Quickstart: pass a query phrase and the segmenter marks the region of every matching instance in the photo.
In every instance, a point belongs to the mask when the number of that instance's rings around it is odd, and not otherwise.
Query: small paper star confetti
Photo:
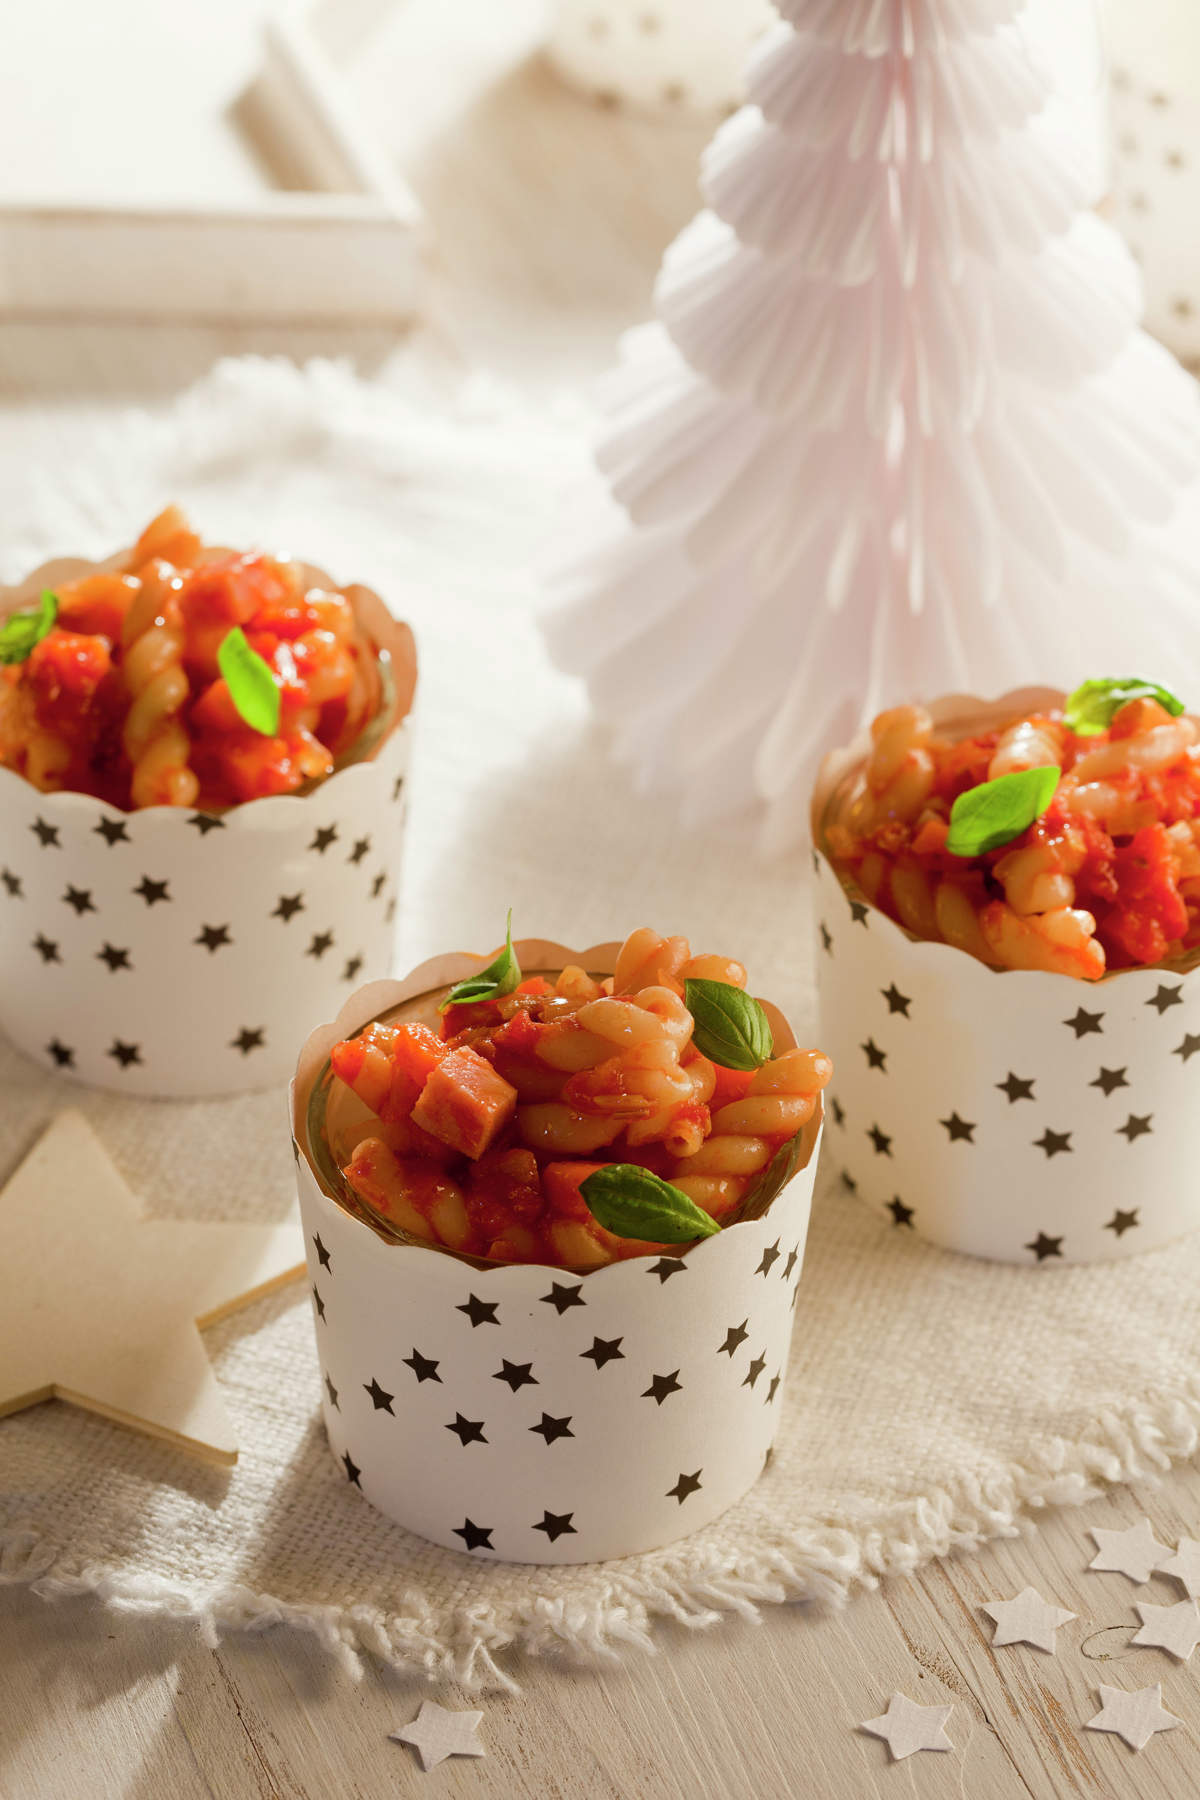
[[[1170,1558],[1170,1550],[1155,1537],[1148,1520],[1143,1517],[1136,1525],[1123,1531],[1090,1528],[1090,1532],[1098,1547],[1097,1554],[1088,1566],[1094,1570],[1121,1572],[1134,1582],[1143,1583]]]
[[[1072,1612],[1047,1603],[1034,1587],[1027,1587],[1018,1595],[1009,1601],[993,1601],[984,1604],[982,1610],[996,1622],[992,1643],[995,1648],[1025,1642],[1052,1655],[1056,1652],[1055,1631],[1077,1616]]]
[[[1172,1576],[1180,1582],[1189,1596],[1200,1597],[1200,1542],[1185,1536],[1179,1540],[1175,1555],[1168,1561],[1159,1565],[1159,1572]]]
[[[859,1729],[887,1741],[893,1760],[900,1760],[918,1751],[951,1751],[954,1747],[945,1734],[945,1725],[953,1709],[953,1705],[935,1706],[921,1706],[896,1691],[891,1697],[886,1714],[861,1724]]]
[[[475,1736],[484,1715],[482,1711],[452,1711],[426,1699],[415,1721],[388,1736],[391,1740],[409,1744],[416,1748],[420,1756],[423,1769],[427,1772],[451,1756],[483,1757],[486,1753]]]
[[[1135,1645],[1161,1648],[1182,1662],[1188,1661],[1200,1640],[1200,1611],[1195,1600],[1190,1598],[1164,1607],[1137,1601],[1135,1608],[1142,1621],[1141,1627],[1130,1641]]]
[[[1161,1705],[1161,1683],[1129,1692],[1099,1683],[1098,1689],[1102,1703],[1102,1710],[1084,1725],[1086,1729],[1113,1733],[1122,1737],[1133,1750],[1140,1751],[1155,1733],[1175,1728],[1181,1721]]]

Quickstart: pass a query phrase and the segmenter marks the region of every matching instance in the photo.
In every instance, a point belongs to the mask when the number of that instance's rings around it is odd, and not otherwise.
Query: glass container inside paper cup
[[[1034,1267],[1117,1259],[1168,1243],[1200,1226],[1200,976],[1193,963],[1122,969],[1093,982],[1055,973],[993,968],[951,945],[917,938],[869,901],[831,860],[825,831],[835,799],[862,771],[871,744],[868,732],[825,759],[816,785],[812,810],[816,886],[814,912],[822,1045],[833,1060],[828,1154],[847,1191],[879,1209],[898,1235],[911,1231],[949,1249]],[[937,729],[986,730],[1030,712],[1064,706],[1062,691],[1039,688],[1010,693],[993,702],[953,695],[928,707]]]
[[[370,589],[342,588],[375,655],[380,697],[375,716],[326,777],[294,792],[206,812],[166,805],[126,811],[76,791],[43,792],[9,768],[0,769],[0,1028],[21,1051],[48,1068],[93,1086],[153,1097],[207,1097],[284,1083],[292,1073],[296,1044],[364,978],[390,970],[416,660],[412,634]],[[100,565],[64,558],[40,567],[21,587],[0,593],[0,618],[29,605],[43,589],[123,564],[124,553]],[[334,591],[335,583],[320,569],[300,564],[307,584]]]
[[[377,1508],[420,1536],[483,1559],[569,1564],[634,1554],[674,1541],[712,1521],[758,1479],[776,1436],[821,1129],[821,1107],[798,1136],[794,1175],[758,1210],[750,1193],[745,1217],[699,1243],[579,1272],[543,1265],[482,1262],[396,1233],[358,1201],[325,1147],[326,1130],[340,1131],[328,1057],[333,1045],[379,1017],[433,1022],[448,986],[480,969],[477,957],[450,954],[424,964],[401,982],[375,982],[350,998],[334,1023],[315,1032],[301,1054],[292,1096],[300,1203],[309,1262],[325,1424],[339,1473]],[[574,963],[600,978],[614,971],[617,944],[576,952],[541,940],[515,945],[523,972],[553,974]],[[767,1005],[778,1051],[795,1043],[785,1019]]]

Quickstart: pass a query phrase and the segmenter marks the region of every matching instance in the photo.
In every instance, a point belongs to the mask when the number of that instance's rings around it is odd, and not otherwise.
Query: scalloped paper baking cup
[[[868,750],[866,734],[823,765],[813,803],[816,947],[822,1047],[833,1057],[828,1151],[848,1190],[884,1212],[897,1232],[912,1231],[946,1248],[1038,1268],[1120,1258],[1162,1246],[1200,1227],[1200,972],[1167,967],[1121,970],[1093,983],[1055,974],[993,969],[947,944],[919,940],[843,883],[822,849],[821,821],[835,787]],[[1024,708],[1064,702],[1058,690],[1017,691],[992,703],[955,695],[930,707],[937,723],[968,720],[985,727]]]
[[[331,1197],[318,1181],[307,1133],[309,1100],[334,1044],[389,1008],[428,995],[430,1012],[446,985],[479,968],[480,958],[454,954],[426,963],[401,982],[375,983],[349,999],[336,1022],[313,1033],[301,1056],[293,1091],[293,1127],[328,1439],[341,1474],[381,1511],[424,1538],[485,1560],[570,1564],[630,1555],[670,1543],[710,1522],[742,1496],[760,1475],[776,1434],[820,1137],[820,1110],[806,1129],[803,1165],[760,1218],[738,1222],[680,1255],[640,1257],[581,1274],[542,1265],[486,1266],[428,1246],[390,1241]],[[597,973],[612,972],[617,945],[576,952],[532,939],[515,946],[527,973],[579,963]],[[792,1044],[786,1021],[772,1013],[778,1042]]]
[[[165,806],[125,812],[77,792],[43,793],[10,770],[0,768],[0,1027],[21,1051],[51,1069],[91,1085],[150,1097],[206,1097],[280,1084],[291,1076],[298,1043],[362,980],[390,969],[416,661],[411,632],[365,587],[344,588],[370,640],[390,656],[393,692],[390,719],[369,759],[351,761],[305,793],[257,800],[210,814]],[[0,597],[0,615],[43,588],[103,565],[58,560]],[[321,569],[306,567],[311,583],[334,586]]]

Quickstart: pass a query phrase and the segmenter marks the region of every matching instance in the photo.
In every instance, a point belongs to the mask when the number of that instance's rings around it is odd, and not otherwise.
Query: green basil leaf
[[[1075,689],[1065,702],[1064,721],[1069,729],[1078,736],[1096,735],[1108,728],[1116,712],[1130,700],[1144,698],[1156,700],[1170,715],[1177,716],[1185,712],[1184,703],[1164,687],[1137,677],[1087,680]]]
[[[804,1127],[786,1140],[747,1190],[737,1214],[738,1221],[761,1217],[798,1170],[804,1146]]]
[[[620,1237],[655,1243],[681,1243],[716,1234],[721,1227],[683,1192],[639,1165],[606,1164],[595,1171],[580,1184],[580,1193],[597,1221],[607,1230]]]
[[[43,590],[37,609],[11,614],[0,628],[0,664],[11,665],[24,662],[37,644],[49,634],[56,622],[59,602],[56,594],[49,590]]]
[[[218,649],[218,665],[228,687],[233,704],[243,721],[259,734],[274,737],[278,731],[281,711],[281,694],[274,673],[263,657],[253,650],[241,628],[235,626],[225,636]]]
[[[1006,774],[959,794],[951,809],[949,834],[945,846],[947,852],[960,857],[972,857],[1000,847],[1017,837],[1045,812],[1054,797],[1062,770],[1055,764]]]
[[[755,1070],[774,1054],[773,1036],[764,1010],[756,1000],[731,984],[707,979],[686,979],[684,1001],[694,1020],[693,1041],[701,1054],[723,1067],[744,1071]]]
[[[463,979],[451,988],[438,1009],[443,1014],[452,1006],[477,1003],[500,997],[513,991],[521,981],[521,970],[512,946],[511,924],[512,912],[510,907],[507,918],[505,947],[491,963],[477,974]]]

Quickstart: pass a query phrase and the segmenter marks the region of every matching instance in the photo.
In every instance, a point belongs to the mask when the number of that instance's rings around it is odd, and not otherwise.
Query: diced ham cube
[[[410,1116],[413,1122],[443,1142],[474,1160],[486,1153],[516,1113],[517,1091],[482,1057],[465,1045],[445,1055],[427,1078]]]

